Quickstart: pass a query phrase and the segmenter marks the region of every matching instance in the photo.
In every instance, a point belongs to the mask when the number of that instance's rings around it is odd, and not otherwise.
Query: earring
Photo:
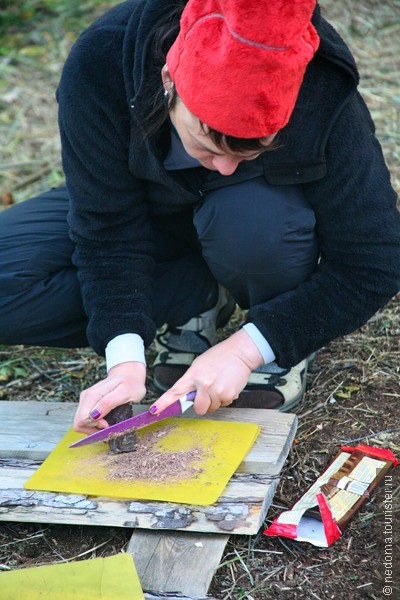
[[[167,110],[168,108],[169,110],[169,94],[168,90],[165,89],[163,94],[164,104]]]

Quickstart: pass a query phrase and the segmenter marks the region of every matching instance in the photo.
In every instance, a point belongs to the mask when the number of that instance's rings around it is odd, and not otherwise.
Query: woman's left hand
[[[96,429],[101,429],[108,427],[107,416],[111,409],[128,402],[138,403],[143,398],[146,392],[145,382],[146,374],[146,366],[141,362],[126,362],[114,366],[109,372],[106,378],[98,382],[82,392],[80,395],[79,405],[74,418],[74,430],[80,432],[88,434],[93,433]]]

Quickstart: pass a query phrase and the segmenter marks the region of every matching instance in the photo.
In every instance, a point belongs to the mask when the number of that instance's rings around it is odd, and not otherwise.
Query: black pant
[[[153,224],[157,263],[154,282],[155,311],[154,316],[157,327],[166,322],[172,325],[182,324],[203,310],[211,293],[216,291],[216,281],[227,288],[242,308],[248,308],[293,288],[306,279],[315,267],[318,255],[314,214],[303,198],[300,186],[269,186],[262,177],[210,192],[193,216],[191,211],[174,216],[154,218]],[[64,347],[78,347],[88,345],[85,332],[87,319],[83,308],[76,270],[71,261],[73,244],[69,238],[67,222],[68,194],[65,188],[58,188],[14,206],[0,214],[0,344],[25,344]]]

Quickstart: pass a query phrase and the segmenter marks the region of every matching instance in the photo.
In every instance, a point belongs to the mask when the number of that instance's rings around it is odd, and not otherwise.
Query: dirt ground
[[[310,485],[342,445],[361,443],[389,448],[400,458],[400,299],[399,295],[357,332],[333,342],[319,352],[308,378],[308,390],[304,400],[295,411],[299,417],[299,428],[265,525],[283,510],[289,508]],[[386,490],[382,485],[353,521],[340,540],[327,550],[288,540],[263,536],[231,536],[221,563],[215,574],[209,593],[218,600],[311,599],[351,598],[360,599],[400,598],[400,488],[399,469],[394,469],[392,490],[393,570],[392,590],[384,589],[385,499]],[[54,92],[63,60],[82,22],[47,21],[44,16],[37,24],[16,32],[0,64],[0,128],[2,155],[0,196],[5,206],[12,200],[20,201],[40,190],[61,181]],[[399,125],[400,85],[398,76],[400,64],[400,2],[392,1],[377,4],[370,0],[327,0],[322,2],[323,14],[328,17],[349,44],[358,61],[361,77],[361,90],[371,110],[396,189],[400,190],[400,129]],[[81,352],[0,346],[0,400],[76,401],[80,390],[103,376],[104,362],[87,349]],[[27,524],[3,521],[0,525],[0,570],[111,555],[127,546],[131,531],[118,528]],[[156,395],[149,370],[149,401]],[[234,318],[223,333],[228,333],[237,323]],[[148,355],[150,365],[155,353],[151,348]]]

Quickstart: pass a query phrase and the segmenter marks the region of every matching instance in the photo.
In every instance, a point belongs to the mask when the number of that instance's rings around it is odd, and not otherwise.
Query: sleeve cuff
[[[128,333],[126,334],[118,335],[109,342],[105,350],[106,363],[107,373],[112,367],[125,362],[143,362],[146,366],[145,352],[143,339],[137,334]]]
[[[257,347],[261,354],[264,360],[264,364],[267,364],[275,360],[275,355],[271,347],[265,338],[261,333],[257,327],[252,323],[247,323],[242,327],[248,334],[251,338]]]

